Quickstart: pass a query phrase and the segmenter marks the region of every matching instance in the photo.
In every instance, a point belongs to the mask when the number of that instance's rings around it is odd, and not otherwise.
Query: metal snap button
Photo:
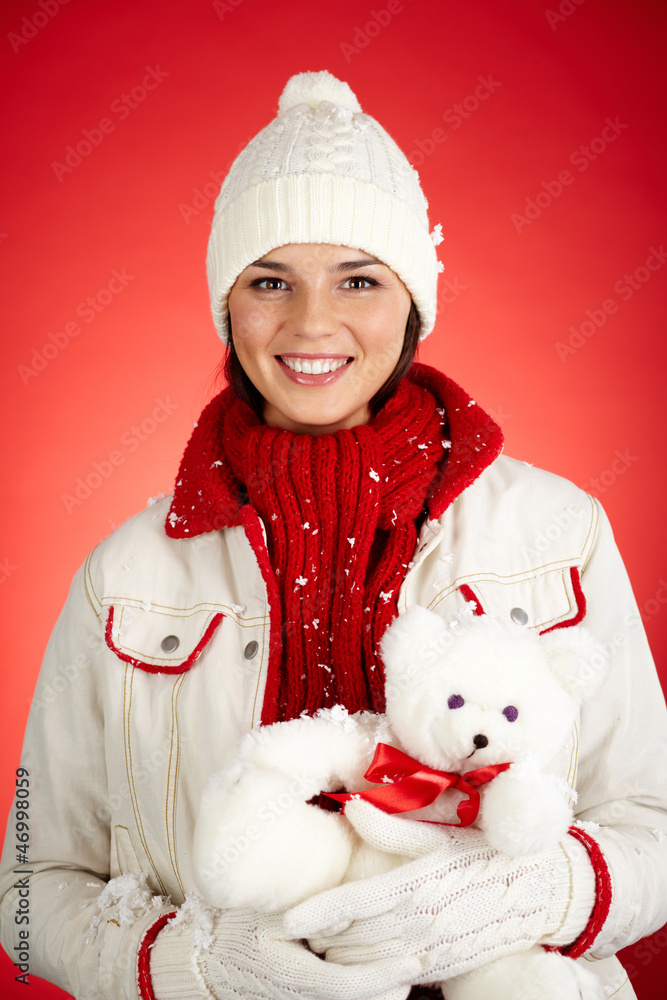
[[[169,635],[162,639],[161,648],[164,652],[168,653],[172,652],[176,650],[180,644],[180,641],[178,637],[174,635]]]
[[[244,657],[249,660],[255,657],[259,649],[259,645],[257,641],[253,640],[246,645],[244,652]]]
[[[528,621],[528,616],[527,612],[523,609],[519,607],[514,607],[510,612],[510,617],[513,622],[519,625],[525,625]]]

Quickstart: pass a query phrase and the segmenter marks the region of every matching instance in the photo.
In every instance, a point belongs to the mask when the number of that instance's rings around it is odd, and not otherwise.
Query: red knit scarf
[[[397,612],[398,591],[415,548],[419,518],[442,459],[445,415],[428,390],[405,380],[380,413],[370,424],[315,437],[263,425],[246,404],[236,400],[227,412],[224,423],[225,452],[232,470],[265,523],[269,555],[280,595],[283,631],[277,703],[264,705],[263,724],[285,720],[341,703],[352,712],[367,709],[384,711],[384,676],[378,653],[378,641]]]

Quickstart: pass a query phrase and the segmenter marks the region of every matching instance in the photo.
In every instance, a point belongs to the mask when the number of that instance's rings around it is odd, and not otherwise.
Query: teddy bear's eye
[[[502,713],[506,718],[510,722],[514,722],[518,717],[518,711],[516,707],[509,705],[503,709]]]
[[[448,707],[451,709],[457,709],[462,707],[465,703],[463,697],[457,694],[449,697],[448,700]]]

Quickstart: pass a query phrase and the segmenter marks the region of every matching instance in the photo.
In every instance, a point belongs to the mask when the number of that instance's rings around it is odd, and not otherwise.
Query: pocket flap
[[[115,604],[108,607],[105,635],[107,645],[120,659],[148,672],[177,674],[189,669],[205,648],[224,617],[222,613],[209,610],[198,610],[177,614],[170,610],[152,607],[148,608],[122,604]]]
[[[558,628],[573,626],[579,623],[585,616],[586,604],[580,581],[579,569],[575,566],[568,566],[521,579],[511,578],[477,579],[461,586],[461,590],[466,599],[475,603],[477,613],[485,613],[500,618],[508,618],[542,633]]]

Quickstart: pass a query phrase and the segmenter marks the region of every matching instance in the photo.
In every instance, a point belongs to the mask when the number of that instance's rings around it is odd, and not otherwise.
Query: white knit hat
[[[341,245],[367,252],[386,263],[406,285],[419,312],[422,339],[432,330],[435,321],[438,262],[433,245],[441,241],[439,225],[430,236],[426,202],[417,174],[394,141],[372,117],[364,114],[350,86],[325,71],[298,74],[289,80],[280,98],[278,116],[249,142],[233,163],[217,197],[207,256],[207,270],[213,319],[220,336],[227,343],[227,296],[237,277],[247,266],[270,251],[282,245],[308,243]]]

